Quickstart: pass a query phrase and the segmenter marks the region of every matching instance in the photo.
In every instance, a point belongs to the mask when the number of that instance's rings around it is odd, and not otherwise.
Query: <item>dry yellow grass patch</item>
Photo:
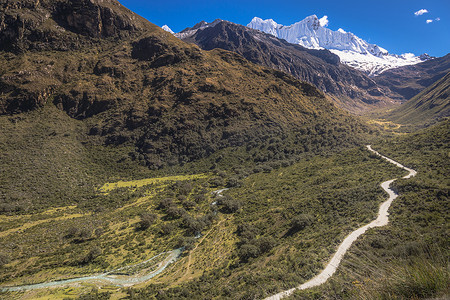
[[[151,184],[158,184],[163,183],[169,181],[180,181],[191,180],[201,178],[205,178],[208,176],[205,174],[196,174],[192,175],[183,175],[171,176],[155,178],[150,178],[138,180],[126,181],[121,181],[114,183],[106,183],[100,188],[100,192],[106,193],[117,188],[131,188],[129,187],[135,188],[140,187]]]

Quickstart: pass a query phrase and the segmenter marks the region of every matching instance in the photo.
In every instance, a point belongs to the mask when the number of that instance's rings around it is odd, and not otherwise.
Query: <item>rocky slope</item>
[[[269,34],[227,21],[217,20],[211,23],[201,22],[174,35],[186,41],[192,42],[206,50],[220,48],[238,53],[252,62],[289,73],[300,79],[311,83],[333,98],[338,105],[352,112],[359,112],[377,107],[386,106],[396,104],[388,98],[389,94],[379,88],[373,80],[363,73],[340,63],[339,57],[326,50],[308,49],[299,45],[289,43],[285,40],[277,38]]]
[[[398,98],[410,99],[445,76],[450,70],[450,53],[445,56],[414,65],[401,67],[383,72],[382,74],[374,78],[378,85],[384,88],[389,88],[392,92],[392,96]]]
[[[286,40],[291,43],[298,44],[311,49],[328,49],[340,57],[342,62],[355,68],[367,73],[368,75],[375,76],[380,74],[386,70],[406,65],[412,65],[431,58],[425,54],[419,57],[410,53],[399,55],[391,54],[385,49],[374,44],[370,44],[352,33],[341,29],[333,31],[325,27],[327,24],[322,24],[320,19],[315,15],[311,15],[303,20],[288,26],[278,24],[272,19],[265,20],[255,17],[247,26],[251,28],[256,29]]]
[[[285,149],[282,145],[305,140],[305,151],[357,142],[357,134],[365,130],[359,123],[329,102],[319,90],[284,73],[254,65],[237,54],[221,50],[203,51],[196,46],[187,44],[128,10],[113,0],[10,1],[1,5],[0,58],[0,110],[1,114],[20,113],[53,104],[73,118],[83,120],[91,137],[106,145],[129,145],[135,149],[130,155],[151,167],[182,163],[207,156],[220,149],[251,144],[255,147],[274,137],[281,138],[279,151],[287,150],[283,157],[294,151],[294,146]]]

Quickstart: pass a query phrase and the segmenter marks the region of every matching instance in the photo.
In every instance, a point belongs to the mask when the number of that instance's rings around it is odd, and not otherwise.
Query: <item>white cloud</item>
[[[441,20],[439,17],[433,20],[431,19],[427,19],[426,22],[427,24],[431,23],[435,21],[437,22]]]
[[[422,14],[428,13],[428,10],[426,9],[421,9],[418,11],[414,12],[414,15],[417,16],[424,15]]]
[[[328,26],[329,20],[328,22],[328,17],[329,16],[325,15],[323,17],[319,19],[320,26],[324,27]]]

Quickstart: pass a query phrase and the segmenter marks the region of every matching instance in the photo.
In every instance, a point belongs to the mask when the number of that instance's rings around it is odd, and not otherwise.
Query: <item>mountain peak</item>
[[[328,21],[326,16],[320,19],[313,14],[300,21],[288,26],[284,26],[271,19],[263,20],[255,16],[247,26],[273,35],[294,44],[298,44],[307,48],[314,49],[328,49],[340,57],[342,62],[355,68],[374,76],[379,74],[385,70],[405,65],[417,64],[427,58],[427,56],[419,57],[410,54],[400,55],[389,54],[387,50],[374,44],[369,43],[350,32],[347,32],[342,29],[336,31],[326,28]]]
[[[167,25],[163,25],[161,28],[166,31],[170,33],[174,34],[174,31]]]
[[[209,23],[205,22],[207,21],[202,21],[196,24],[192,27],[185,28],[185,29],[178,33],[175,33],[175,36],[181,39],[187,38],[193,35],[200,29],[208,28],[209,27],[213,27],[219,23],[221,22],[225,22],[221,19],[215,19],[213,22]]]

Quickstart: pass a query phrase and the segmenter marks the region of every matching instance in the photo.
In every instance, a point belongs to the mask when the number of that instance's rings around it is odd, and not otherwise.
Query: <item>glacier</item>
[[[161,28],[166,31],[172,34],[174,34],[174,31],[167,25],[163,25]]]
[[[321,25],[321,20],[315,14],[307,17],[303,20],[288,26],[285,26],[277,23],[272,19],[264,20],[255,16],[247,27],[268,33],[294,44],[298,44],[307,48],[318,49],[327,49],[340,57],[341,62],[360,70],[372,76],[380,75],[385,70],[402,66],[415,64],[431,58],[427,55],[416,56],[410,52],[402,55],[391,54],[385,49],[375,44],[371,44],[351,33],[339,28],[336,32]]]

